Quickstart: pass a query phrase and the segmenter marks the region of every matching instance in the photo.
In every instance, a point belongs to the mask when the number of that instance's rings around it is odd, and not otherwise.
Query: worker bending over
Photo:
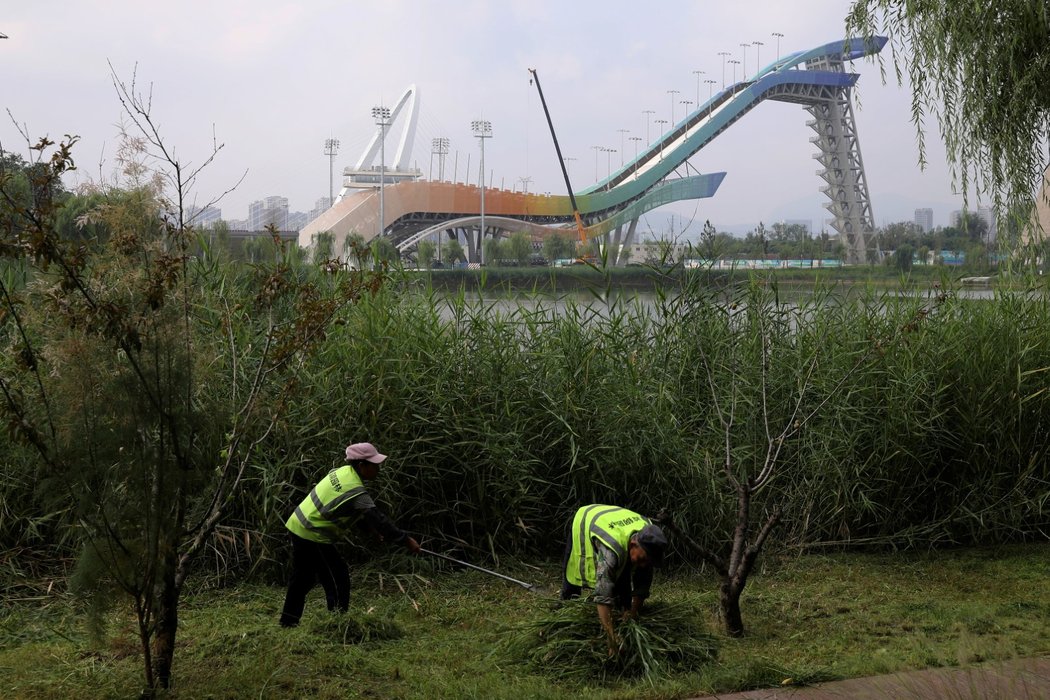
[[[612,616],[613,605],[623,609],[626,616],[638,616],[650,591],[654,567],[662,564],[667,539],[661,528],[635,512],[615,506],[592,504],[580,508],[573,519],[566,544],[564,577],[561,594],[563,600],[579,596],[583,587],[591,588],[601,624],[607,634],[610,654],[615,654],[618,647]]]

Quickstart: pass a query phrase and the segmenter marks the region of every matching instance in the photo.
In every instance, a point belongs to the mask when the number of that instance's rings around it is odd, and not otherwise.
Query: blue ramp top
[[[762,68],[752,77],[727,87],[687,115],[646,150],[607,178],[576,194],[588,203],[581,210],[592,212],[620,206],[643,195],[764,99],[810,103],[855,84],[859,75],[842,71],[841,63],[880,52],[887,42],[886,37],[875,37],[870,42],[860,39],[832,42],[819,47],[786,55]]]

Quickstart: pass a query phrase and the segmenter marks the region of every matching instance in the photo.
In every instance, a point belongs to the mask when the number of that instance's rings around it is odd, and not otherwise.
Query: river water
[[[473,293],[465,295],[464,300],[468,307],[485,309],[487,315],[509,318],[523,314],[529,315],[534,314],[562,316],[570,312],[586,317],[594,316],[605,317],[612,311],[630,311],[639,315],[656,316],[661,297],[651,292],[614,292],[608,297],[587,292],[577,292],[555,296],[501,293],[489,295]],[[989,288],[965,288],[953,291],[960,298],[978,300],[994,299],[995,291]],[[797,307],[800,302],[813,296],[811,291],[793,288],[780,295],[780,299],[790,307]],[[885,291],[878,294],[934,300],[941,292],[937,288],[919,291]],[[451,297],[448,304],[439,307],[443,317],[450,318],[454,315]],[[674,293],[669,293],[668,298],[674,299]],[[829,302],[835,302],[835,296],[829,298]]]

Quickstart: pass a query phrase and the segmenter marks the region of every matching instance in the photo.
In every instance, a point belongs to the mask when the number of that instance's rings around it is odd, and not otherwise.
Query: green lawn
[[[691,673],[655,681],[576,684],[523,665],[498,646],[519,624],[543,614],[552,599],[558,576],[553,566],[503,565],[505,573],[544,585],[548,592],[538,595],[477,573],[440,570],[429,561],[391,560],[381,574],[379,567],[356,571],[351,615],[343,619],[326,613],[319,589],[311,596],[301,628],[283,631],[275,624],[284,593],[279,586],[249,585],[197,592],[184,598],[175,667],[177,698],[303,697],[318,698],[668,698],[800,682],[1049,654],[1050,646],[1050,544],[987,550],[965,550],[927,554],[838,554],[767,559],[743,596],[747,636],[734,640],[721,636],[714,577],[701,573],[678,572],[658,577],[653,599],[684,600],[707,612],[706,628],[720,636],[719,660]],[[133,697],[140,689],[142,673],[131,616],[114,611],[101,641],[90,642],[83,617],[68,595],[54,595],[38,600],[5,603],[0,620],[0,687],[4,698],[68,698]],[[363,623],[373,640],[342,639],[349,622]],[[385,639],[393,628],[401,636]]]

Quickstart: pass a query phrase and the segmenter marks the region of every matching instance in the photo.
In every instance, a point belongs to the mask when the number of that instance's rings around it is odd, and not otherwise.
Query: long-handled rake
[[[425,554],[440,558],[453,563],[476,570],[489,575],[511,582],[531,591],[536,592],[537,588],[532,584],[495,572],[467,562],[456,559],[447,555],[443,554],[420,547],[420,551]]]

